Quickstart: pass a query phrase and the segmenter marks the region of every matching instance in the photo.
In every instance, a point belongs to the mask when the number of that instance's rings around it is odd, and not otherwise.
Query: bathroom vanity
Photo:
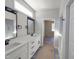
[[[5,41],[6,45],[5,43],[5,59],[31,59],[32,57],[36,52],[40,46],[41,44],[41,35],[36,33],[35,35],[35,23],[34,19],[27,17],[27,20],[29,21],[25,22],[26,18],[26,15],[24,19],[24,17],[20,12],[19,14],[15,12],[16,11],[9,8],[7,10],[6,8],[5,15],[5,19],[6,17],[5,22],[6,26],[5,33],[6,31],[5,39],[6,37]],[[20,19],[22,22],[19,22]],[[26,29],[27,31],[28,32],[25,31]],[[17,17],[18,15],[18,19]],[[30,29],[31,27],[31,31]],[[27,34],[24,34],[25,33]]]
[[[31,37],[31,39],[29,43],[29,59],[33,58],[32,57],[38,49],[40,46],[40,42],[41,44],[40,40],[40,36],[35,36],[37,37]]]
[[[40,46],[40,36],[39,35],[35,36],[29,36],[25,38],[27,39],[26,42],[24,38],[22,42],[21,40],[18,41],[19,38],[15,41],[14,42],[9,44],[10,45],[5,46],[5,55],[6,59],[31,59],[32,57],[38,49]],[[22,39],[21,37],[20,39]]]
[[[8,59],[27,59],[27,44],[25,44],[21,42],[21,43],[16,42],[10,45],[5,47],[6,51],[6,53],[5,58]]]

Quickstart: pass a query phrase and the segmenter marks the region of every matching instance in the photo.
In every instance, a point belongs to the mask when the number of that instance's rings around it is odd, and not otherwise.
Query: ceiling
[[[49,9],[53,9],[61,7],[60,6],[60,0],[23,0],[30,5],[33,9],[37,11],[38,10]]]

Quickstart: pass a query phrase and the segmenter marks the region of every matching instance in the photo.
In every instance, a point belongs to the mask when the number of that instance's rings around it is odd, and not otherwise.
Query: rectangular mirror
[[[6,9],[5,12],[5,39],[9,39],[17,37],[16,36],[16,15],[15,11],[7,7],[4,9]]]
[[[29,17],[27,17],[27,34],[33,35],[35,31],[35,20]]]

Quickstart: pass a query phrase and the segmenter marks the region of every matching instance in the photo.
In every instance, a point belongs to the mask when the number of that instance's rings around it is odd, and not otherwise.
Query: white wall
[[[17,36],[19,37],[22,37],[27,35],[27,29],[25,27],[27,24],[27,16],[24,14],[20,12],[18,12],[17,15],[18,15],[17,18],[17,24],[22,26],[22,29],[18,29],[18,30],[17,34],[18,32]]]
[[[53,9],[51,10],[40,10],[36,12],[36,32],[41,33],[42,41],[41,39],[43,45],[44,32],[44,20],[53,20],[58,18],[59,14],[59,9]]]
[[[66,8],[65,10],[66,4],[70,1],[68,0],[61,0],[59,13],[59,17],[63,17],[61,16],[65,17],[65,12]]]
[[[14,0],[5,0],[5,4],[6,6],[11,8],[14,9]]]
[[[25,7],[29,9],[33,14],[34,15],[33,18],[35,18],[35,10],[31,8],[33,7],[31,7],[23,0],[5,0],[5,4],[6,6],[11,8],[14,9],[15,9],[14,6],[14,4],[15,6],[14,1],[18,1],[20,3]]]
[[[69,7],[73,1],[74,0],[62,0],[62,4],[61,2],[62,5],[60,7],[60,12],[59,16],[62,17],[63,17],[64,20],[63,25],[63,33],[62,46],[62,53],[61,58],[64,59],[69,59],[70,55],[69,56],[69,39],[70,41],[69,36],[69,28],[70,24],[69,26],[70,18],[70,7]],[[73,48],[71,45],[70,48],[74,49]],[[71,41],[72,41],[72,40],[71,39]],[[73,52],[73,51],[72,50],[72,52]]]
[[[36,17],[39,18],[54,18],[58,17],[59,12],[59,8],[54,9],[44,10],[40,10],[36,12]]]
[[[55,20],[55,30],[59,31],[60,33],[60,18],[59,18]]]
[[[27,10],[30,10],[33,14],[34,16],[33,17],[35,20],[35,11],[36,10],[32,9],[32,7],[27,4],[24,0],[15,0],[17,1],[23,5],[25,7],[29,9]]]
[[[20,12],[17,12],[17,25],[22,25],[22,29],[17,29],[17,37],[11,40],[10,43],[17,40],[23,40],[21,41],[26,40],[27,40],[26,35],[27,37],[27,29],[25,27],[27,24],[27,15],[24,14]],[[35,11],[27,4],[22,0],[16,0],[22,4],[22,5],[27,6],[26,9],[28,7],[29,10],[33,12],[35,18]],[[5,4],[6,2],[6,6],[10,7],[10,8],[14,9],[14,0],[9,1],[11,0],[6,0]],[[11,3],[11,4],[10,5],[10,3]]]

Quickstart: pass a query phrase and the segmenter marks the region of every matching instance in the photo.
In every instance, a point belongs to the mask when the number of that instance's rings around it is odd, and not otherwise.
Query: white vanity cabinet
[[[6,46],[6,50],[5,59],[31,59],[32,57],[36,52],[40,46],[41,42],[40,36],[35,36],[37,37],[30,37],[26,38],[28,39],[27,43],[23,41],[24,42],[20,43],[20,46],[19,44],[17,48],[16,46],[16,49],[13,48],[9,49],[9,53]],[[10,46],[11,46],[11,45],[10,44]]]
[[[29,59],[33,58],[32,57],[38,49],[40,46],[40,36],[36,37],[33,37],[29,43]]]
[[[28,59],[27,56],[27,45],[22,46],[20,47],[8,54],[6,54],[5,58],[8,59]]]

